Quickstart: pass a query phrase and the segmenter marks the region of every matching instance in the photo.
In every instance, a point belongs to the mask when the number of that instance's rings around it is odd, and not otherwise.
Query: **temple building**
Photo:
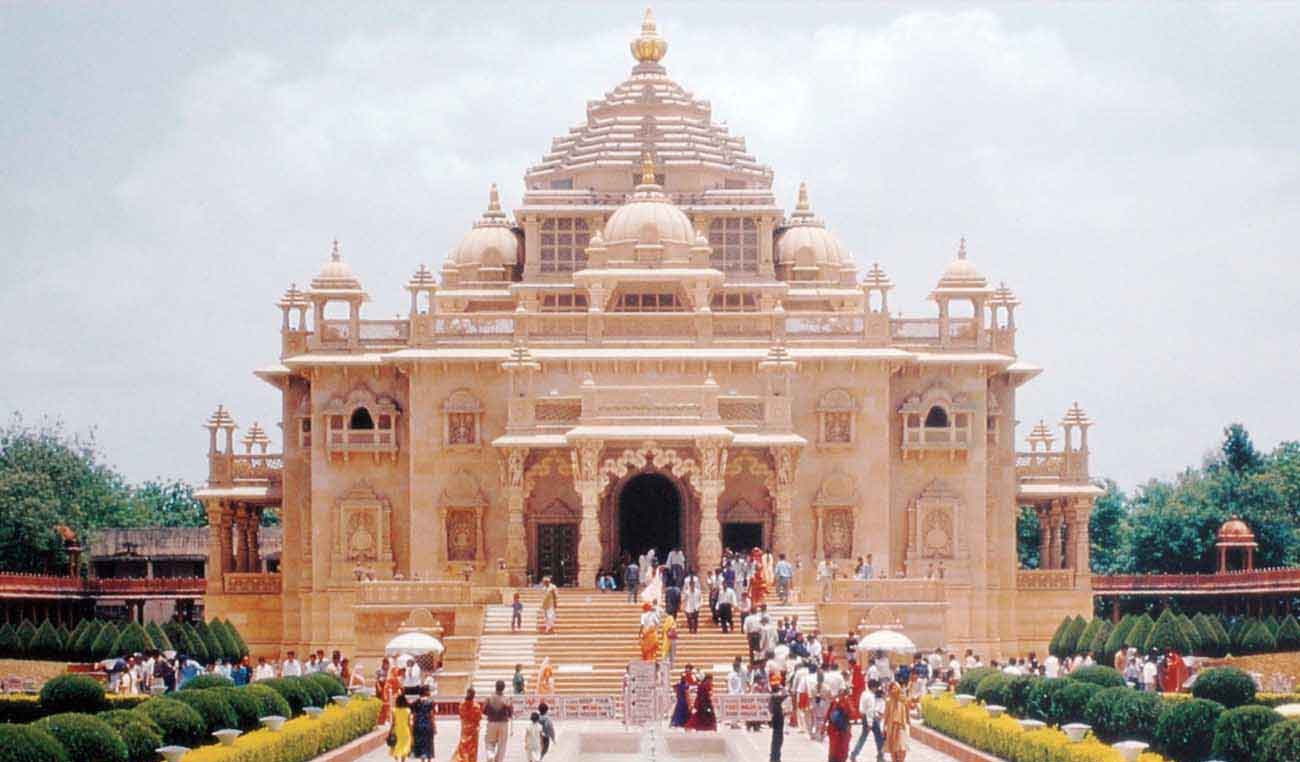
[[[200,494],[211,519],[206,605],[209,615],[228,617],[263,648],[340,648],[370,653],[417,605],[434,611],[448,634],[471,638],[482,629],[482,606],[543,576],[585,589],[627,554],[681,547],[702,576],[729,549],[767,548],[801,562],[800,579],[811,593],[817,562],[832,558],[843,574],[870,554],[877,577],[866,583],[840,579],[820,612],[824,631],[840,633],[863,616],[894,616],[925,644],[1008,652],[1045,643],[1062,616],[1091,610],[1088,518],[1097,490],[1088,477],[1090,420],[1076,404],[1061,419],[1062,437],[1040,423],[1026,452],[1016,452],[1017,390],[1041,372],[1016,351],[1017,296],[981,273],[963,240],[935,258],[937,274],[928,316],[891,315],[891,281],[881,264],[860,264],[814,210],[813,195],[802,183],[789,212],[772,192],[773,172],[712,117],[711,106],[671,79],[662,63],[668,47],[648,12],[632,50],[633,70],[525,172],[522,205],[506,211],[492,185],[484,211],[433,271],[421,264],[407,284],[410,314],[396,320],[363,319],[365,254],[335,246],[307,288],[290,287],[279,302],[282,355],[255,374],[282,392],[283,452],[272,452],[260,426],[237,439],[235,418],[220,407],[208,423],[211,478]],[[1040,512],[1043,569],[1017,569],[1016,520],[1021,505]],[[262,563],[259,513],[279,506],[285,535],[277,570]]]

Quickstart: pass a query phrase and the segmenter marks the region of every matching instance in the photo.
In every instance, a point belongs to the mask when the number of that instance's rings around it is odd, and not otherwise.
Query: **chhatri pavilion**
[[[820,217],[803,185],[788,212],[772,192],[773,174],[662,66],[667,46],[649,13],[630,47],[635,61],[630,75],[602,98],[525,173],[522,205],[507,211],[492,186],[485,209],[434,271],[420,265],[408,283],[410,314],[398,320],[365,319],[364,255],[345,257],[337,243],[307,289],[290,288],[280,301],[282,356],[255,374],[282,392],[283,453],[273,453],[260,426],[237,437],[234,417],[221,407],[208,422],[211,480],[199,494],[212,520],[206,603],[208,616],[230,617],[260,650],[318,647],[370,653],[417,608],[430,609],[448,634],[481,632],[484,606],[544,576],[584,589],[627,554],[681,547],[702,576],[728,549],[766,548],[801,562],[800,581],[813,598],[813,571],[821,559],[834,559],[842,575],[819,612],[824,630],[835,633],[867,616],[902,622],[920,643],[1012,653],[1044,643],[1063,614],[1090,611],[1088,520],[1097,489],[1089,480],[1088,418],[1076,404],[1056,428],[1035,427],[1027,452],[1016,452],[1017,390],[1041,372],[1015,350],[1017,297],[982,274],[962,243],[939,270],[929,316],[890,316],[891,279],[878,263],[864,270]],[[1022,505],[1040,514],[1042,569],[1018,570],[1015,526]],[[278,572],[266,572],[259,555],[259,516],[278,507],[285,532]],[[865,583],[844,579],[858,558],[870,555],[878,578]]]

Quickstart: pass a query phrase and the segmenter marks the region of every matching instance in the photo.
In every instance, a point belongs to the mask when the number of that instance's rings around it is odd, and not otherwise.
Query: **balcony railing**
[[[472,588],[469,582],[450,580],[368,580],[359,583],[357,600],[361,604],[377,605],[410,604],[468,604],[472,602]]]
[[[1017,589],[1024,590],[1069,590],[1075,587],[1076,574],[1073,569],[1023,569],[1017,570],[1016,583]]]
[[[1124,594],[1161,593],[1204,594],[1208,595],[1250,592],[1300,592],[1300,567],[1283,567],[1219,573],[1179,574],[1095,575],[1091,579],[1094,594]]]
[[[31,597],[50,596],[157,596],[161,597],[182,596],[201,596],[205,591],[207,581],[203,578],[113,578],[85,579],[77,577],[12,573],[2,573],[0,577],[0,594]]]
[[[232,572],[224,574],[223,579],[224,593],[232,595],[278,595],[281,591],[281,575],[277,573],[240,573]]]
[[[334,452],[364,452],[387,453],[396,452],[396,431],[389,429],[381,429],[361,430],[344,429],[340,430],[329,430],[327,438],[327,447]]]

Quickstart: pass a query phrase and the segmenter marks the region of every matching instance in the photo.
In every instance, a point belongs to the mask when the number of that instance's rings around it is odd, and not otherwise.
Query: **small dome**
[[[1220,541],[1254,542],[1255,536],[1247,524],[1239,518],[1234,516],[1223,524],[1220,528],[1217,534],[1217,539]]]
[[[689,247],[696,242],[696,232],[690,218],[670,201],[668,197],[654,181],[654,166],[648,154],[643,162],[642,184],[638,185],[630,201],[617,209],[611,216],[604,227],[603,238],[607,246],[630,242],[641,244],[675,243]]]
[[[513,267],[518,264],[518,240],[501,209],[497,188],[494,183],[490,189],[488,208],[452,251],[449,258],[452,263],[463,266]]]
[[[959,247],[957,257],[944,268],[935,292],[955,292],[988,291],[989,287],[987,280],[967,258],[964,238],[962,238]]]
[[[330,257],[310,284],[311,288],[316,291],[331,290],[361,290],[361,284],[348,264],[342,260],[340,251],[339,242],[334,240]]]
[[[848,260],[849,256],[836,236],[827,229],[822,221],[814,216],[810,208],[806,184],[801,183],[795,212],[791,214],[791,224],[780,236],[776,245],[776,264],[803,267],[840,266]]]

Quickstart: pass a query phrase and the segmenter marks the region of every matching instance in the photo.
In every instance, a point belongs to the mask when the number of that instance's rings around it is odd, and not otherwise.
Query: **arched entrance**
[[[626,553],[633,559],[653,547],[658,557],[662,561],[673,548],[683,546],[682,495],[676,483],[666,476],[656,473],[643,473],[632,477],[626,481],[619,492],[617,501],[618,519],[619,555]]]

